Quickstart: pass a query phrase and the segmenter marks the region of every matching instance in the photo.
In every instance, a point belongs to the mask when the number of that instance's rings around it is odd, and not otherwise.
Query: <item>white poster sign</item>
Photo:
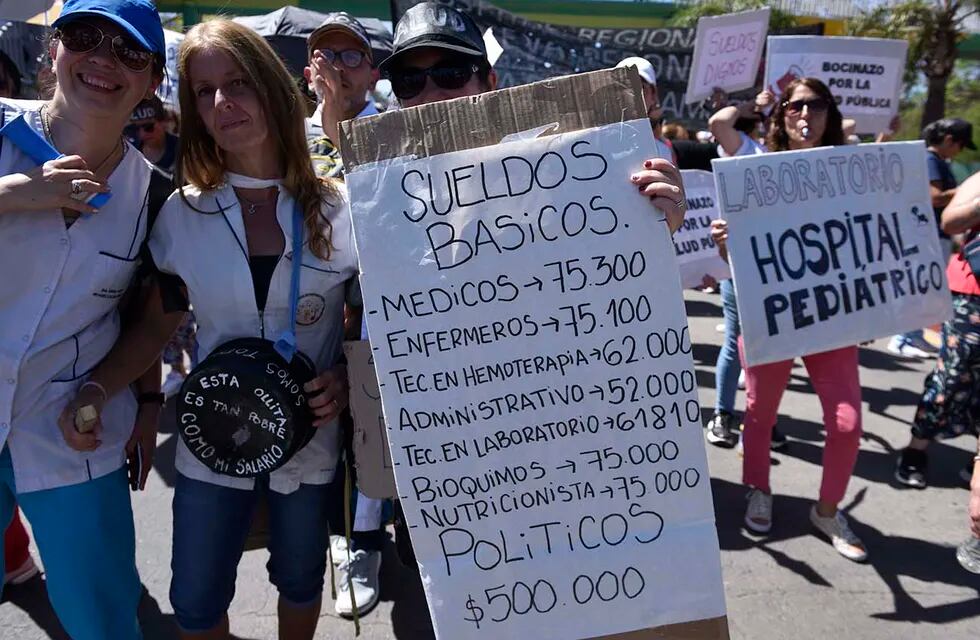
[[[711,221],[718,217],[718,210],[714,179],[711,172],[696,170],[681,170],[687,201],[687,212],[683,227],[675,233],[673,237],[683,288],[691,288],[703,285],[707,278],[719,281],[731,278],[730,270],[727,262],[720,257],[710,232]]]
[[[362,275],[361,282],[396,478],[437,637],[450,640],[511,638],[562,639],[587,638],[725,615],[724,594],[689,336],[673,248],[664,220],[628,180],[654,152],[649,122],[645,119],[418,159],[404,158],[365,165],[347,174]]]
[[[350,393],[350,406],[354,427],[353,446],[358,488],[361,493],[372,498],[392,498],[396,496],[393,468],[382,411],[379,390],[370,343],[366,341],[348,341],[343,344],[347,365]]]
[[[765,86],[771,89],[779,98],[789,83],[796,78],[805,76],[818,78],[826,84],[837,99],[838,105],[844,117],[855,119],[858,134],[874,134],[887,130],[892,119],[898,111],[908,47],[908,41],[868,38],[809,36],[769,36],[768,43]]]
[[[935,218],[929,197],[925,150],[921,141],[878,145],[858,145],[713,160],[713,166],[722,216],[729,221],[728,247],[734,279],[747,361],[753,366],[829,350],[940,323],[950,315],[951,305]]]
[[[716,88],[729,92],[743,90],[754,86],[758,73],[763,49],[765,45],[771,10],[767,7],[762,9],[718,16],[701,17],[698,21],[692,62],[685,101],[689,104],[699,102],[710,96]]]

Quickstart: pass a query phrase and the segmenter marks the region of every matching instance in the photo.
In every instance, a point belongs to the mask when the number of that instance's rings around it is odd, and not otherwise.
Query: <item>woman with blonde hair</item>
[[[173,275],[195,311],[202,363],[232,339],[275,340],[277,352],[285,335],[313,365],[317,375],[304,387],[315,430],[310,442],[276,469],[246,477],[231,475],[204,463],[183,439],[177,451],[171,596],[182,638],[228,638],[229,630],[227,611],[234,594],[236,573],[259,493],[266,493],[270,519],[269,578],[279,591],[279,638],[312,639],[319,616],[329,538],[325,522],[329,488],[339,453],[338,413],[347,405],[346,371],[340,363],[345,283],[356,274],[356,257],[346,196],[336,184],[316,177],[306,148],[304,98],[271,47],[254,32],[226,19],[196,25],[183,40],[178,57],[182,124],[177,182],[188,185],[172,196],[162,210],[149,243],[158,270]]]

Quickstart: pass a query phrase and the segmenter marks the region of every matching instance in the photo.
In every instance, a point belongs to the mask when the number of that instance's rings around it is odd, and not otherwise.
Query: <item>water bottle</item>
[[[957,548],[957,559],[964,569],[975,574],[980,574],[980,539],[972,536]]]

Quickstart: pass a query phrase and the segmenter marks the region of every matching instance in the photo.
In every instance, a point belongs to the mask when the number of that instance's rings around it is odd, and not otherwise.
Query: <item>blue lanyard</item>
[[[292,268],[290,290],[290,319],[288,328],[281,333],[274,345],[275,349],[287,362],[291,362],[297,350],[297,341],[295,329],[296,325],[299,295],[300,275],[302,263],[303,233],[303,214],[297,201],[294,205],[292,220]]]

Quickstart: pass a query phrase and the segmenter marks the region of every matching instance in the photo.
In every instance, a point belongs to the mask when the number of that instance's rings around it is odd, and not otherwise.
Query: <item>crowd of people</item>
[[[306,356],[317,372],[305,389],[316,430],[309,443],[280,468],[252,479],[223,474],[202,464],[182,439],[176,455],[170,597],[182,638],[226,638],[239,562],[260,500],[268,509],[269,579],[278,590],[280,638],[312,638],[319,618],[328,561],[338,567],[336,613],[354,618],[375,606],[386,525],[394,520],[400,558],[414,562],[399,504],[358,494],[342,499],[355,465],[349,441],[348,382],[340,345],[344,339],[367,339],[339,137],[340,122],[379,113],[370,97],[378,80],[388,78],[399,109],[494,91],[497,81],[481,32],[470,17],[435,3],[418,3],[397,22],[391,56],[376,60],[365,27],[346,13],[332,13],[309,37],[302,89],[264,38],[232,20],[217,19],[191,27],[179,49],[179,117],[153,94],[163,78],[166,47],[158,13],[150,0],[67,0],[50,41],[51,85],[42,101],[20,101],[20,76],[0,57],[0,119],[20,118],[63,155],[38,165],[8,140],[0,141],[0,262],[5,273],[19,273],[0,284],[3,336],[0,340],[0,520],[5,525],[4,584],[18,584],[37,574],[20,510],[30,523],[44,564],[50,602],[66,630],[76,640],[141,637],[135,610],[142,591],[136,565],[130,490],[142,490],[152,467],[161,408],[197,366],[235,339],[255,338]],[[894,337],[888,347],[897,357],[935,358],[914,417],[910,443],[895,463],[898,483],[924,489],[928,445],[933,439],[977,433],[980,416],[980,174],[957,186],[948,162],[973,143],[970,123],[946,118],[926,127],[930,191],[948,265],[953,313],[935,346],[919,331]],[[816,78],[797,78],[778,99],[770,90],[742,103],[716,92],[707,131],[694,134],[664,121],[654,67],[644,58],[626,58],[619,65],[637,68],[658,151],[621,186],[640,190],[675,232],[684,222],[686,201],[679,169],[710,169],[710,159],[809,149],[855,142],[830,90]],[[771,532],[774,508],[769,451],[787,445],[775,422],[793,361],[746,366],[734,283],[719,282],[725,334],[716,369],[716,407],[704,433],[708,443],[740,451],[747,496],[744,527],[757,536]],[[802,357],[823,410],[826,436],[822,481],[809,517],[814,528],[845,558],[863,562],[872,551],[854,533],[840,509],[857,459],[862,424],[857,345]],[[964,469],[972,488],[969,510],[973,536],[980,539],[980,453]],[[323,301],[321,316],[297,327],[296,298],[313,294]],[[722,257],[727,259],[728,226],[716,219],[711,233]],[[746,392],[744,416],[734,406],[743,379]],[[100,540],[78,554],[78,539]],[[980,573],[980,559],[960,559]]]

